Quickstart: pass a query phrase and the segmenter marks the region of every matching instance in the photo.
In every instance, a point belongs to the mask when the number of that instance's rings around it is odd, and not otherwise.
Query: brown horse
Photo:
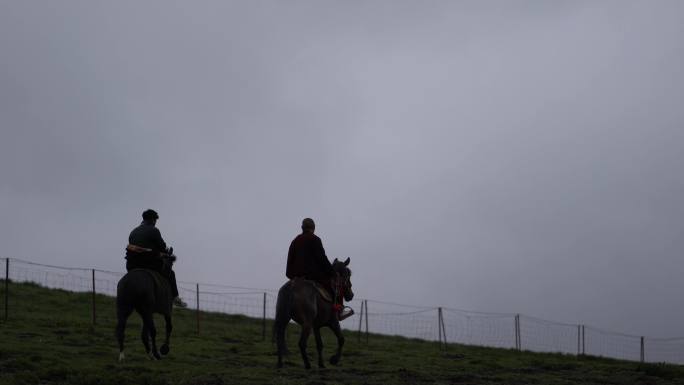
[[[283,367],[282,356],[286,352],[285,339],[286,327],[291,319],[301,325],[301,333],[299,341],[299,347],[306,370],[311,368],[306,351],[308,338],[312,330],[315,337],[318,356],[318,367],[325,368],[322,353],[323,344],[319,329],[325,326],[329,327],[337,337],[338,344],[337,353],[330,358],[330,364],[336,365],[339,361],[344,341],[337,315],[337,311],[333,308],[333,304],[324,300],[312,281],[301,279],[296,279],[285,283],[278,292],[274,330],[276,336],[278,353],[278,368]],[[351,272],[348,267],[350,261],[348,257],[343,263],[335,259],[331,266],[337,275],[334,279],[335,295],[349,302],[353,299],[352,285],[350,280]]]

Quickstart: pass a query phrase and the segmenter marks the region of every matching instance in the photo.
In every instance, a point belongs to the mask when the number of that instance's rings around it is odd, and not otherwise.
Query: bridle
[[[340,310],[343,306],[344,297],[346,290],[350,285],[350,279],[348,274],[343,277],[338,272],[333,280],[334,298],[334,305],[333,305],[336,310]]]

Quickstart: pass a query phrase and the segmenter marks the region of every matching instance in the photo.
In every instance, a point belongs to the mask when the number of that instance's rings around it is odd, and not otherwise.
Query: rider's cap
[[[157,220],[159,217],[156,211],[152,210],[153,209],[148,209],[143,212],[142,215],[143,220]]]
[[[312,218],[304,218],[302,222],[302,229],[305,230],[309,229],[313,229],[315,228],[315,224]]]

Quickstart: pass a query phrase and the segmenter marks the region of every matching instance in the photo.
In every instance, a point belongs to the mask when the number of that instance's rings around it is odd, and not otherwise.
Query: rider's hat
[[[156,211],[155,211],[151,209],[146,209],[142,214],[142,216],[143,220],[148,221],[157,220],[159,217]]]
[[[315,224],[312,218],[304,218],[302,222],[302,229],[305,230],[310,230],[315,228]]]

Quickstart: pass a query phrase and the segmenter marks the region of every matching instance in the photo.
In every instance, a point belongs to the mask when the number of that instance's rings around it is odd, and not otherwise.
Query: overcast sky
[[[155,208],[161,216],[157,226],[180,257],[176,271],[180,280],[275,288],[284,282],[286,252],[304,217],[313,217],[329,257],[350,257],[356,298],[516,313],[648,336],[684,336],[684,1],[179,1],[42,1],[0,0],[0,255],[54,264],[124,270],[123,250],[144,209]]]

